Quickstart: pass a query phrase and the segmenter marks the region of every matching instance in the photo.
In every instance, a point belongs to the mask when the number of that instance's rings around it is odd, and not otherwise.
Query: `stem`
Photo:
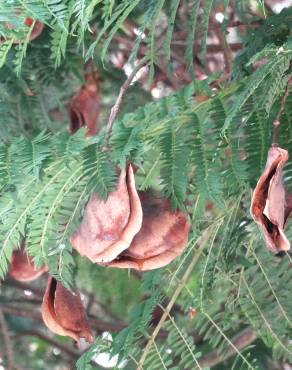
[[[222,52],[222,48],[220,44],[208,44],[208,53],[218,53]],[[228,45],[232,52],[235,52],[240,50],[244,47],[243,46],[241,43],[237,42],[235,43],[229,43]],[[185,39],[174,39],[171,44],[172,46],[179,47],[185,47],[186,43],[187,42],[183,40]]]
[[[40,331],[33,329],[29,330],[28,330],[21,332],[21,335],[28,336],[33,336],[38,338],[59,349],[60,350],[73,360],[75,365],[76,359],[77,360],[84,352],[83,350],[79,351],[72,347],[66,344],[60,342],[55,339],[50,337],[46,335]],[[102,370],[107,368],[100,365],[98,365],[98,369]],[[96,363],[92,361],[91,364],[95,369],[97,365]],[[74,364],[73,366],[69,368],[76,369],[75,368]]]
[[[35,287],[30,284],[14,280],[10,278],[7,278],[4,283],[3,285],[5,286],[6,285],[12,286],[16,288],[21,290],[23,292],[24,290],[28,290],[32,292],[36,297],[42,298],[44,293],[43,290],[39,289]]]
[[[252,22],[248,23],[244,23],[240,21],[229,21],[227,25],[227,28],[245,27],[248,28],[255,28],[260,26],[260,23],[257,21]]]
[[[121,87],[120,90],[118,97],[114,105],[111,110],[109,118],[107,125],[106,133],[105,148],[103,149],[107,150],[108,146],[108,143],[111,135],[113,123],[115,120],[120,108],[122,101],[127,90],[131,84],[137,73],[147,62],[148,58],[144,57],[144,58],[139,61],[139,62],[134,68],[132,72],[128,77]]]
[[[176,289],[161,318],[151,336],[149,339],[141,357],[138,365],[137,370],[143,370],[143,365],[152,346],[163,324],[169,315],[171,310],[175,303],[178,297],[185,285],[193,269],[197,262],[202,251],[208,240],[210,231],[206,230],[203,234],[201,238],[199,243],[199,247],[196,252],[191,262],[179,283],[178,287]]]
[[[218,351],[214,351],[201,358],[199,362],[202,368],[208,367],[206,368],[211,368],[231,357],[238,353],[232,347],[228,347],[230,348],[225,352],[224,356],[220,355]],[[241,332],[233,338],[232,337],[231,341],[238,351],[245,348],[257,339],[256,333],[255,333],[254,329],[250,328],[246,328]]]
[[[229,76],[232,70],[232,60],[233,58],[232,51],[221,28],[221,25],[216,21],[215,14],[213,11],[211,14],[211,21],[213,25],[214,29],[214,32],[221,46],[223,54],[225,67],[225,73]]]
[[[76,350],[72,347],[58,341],[57,340],[46,335],[40,331],[33,329],[29,330],[28,330],[21,332],[21,335],[27,336],[31,336],[36,337],[46,342],[59,349],[63,352],[72,357],[76,359],[81,356],[82,352],[80,352]]]
[[[281,100],[280,107],[280,108],[273,123],[273,141],[272,146],[278,146],[278,134],[280,123],[280,118],[284,110],[286,100],[287,100],[289,93],[289,87],[290,79],[289,79],[286,86],[284,94]]]
[[[40,312],[39,311],[29,310],[22,308],[21,308],[7,304],[2,304],[1,303],[0,308],[4,313],[9,314],[15,316],[23,317],[38,321],[42,321],[42,317]],[[90,326],[99,333],[101,333],[105,331],[117,332],[121,330],[125,327],[125,324],[124,324],[120,322],[115,323],[111,322],[108,322],[89,316],[88,319]]]
[[[7,363],[7,370],[14,370],[18,368],[14,365],[13,350],[13,349],[5,319],[4,314],[1,308],[0,309],[0,328],[3,339],[3,343],[1,346],[1,350],[2,348],[5,352]]]

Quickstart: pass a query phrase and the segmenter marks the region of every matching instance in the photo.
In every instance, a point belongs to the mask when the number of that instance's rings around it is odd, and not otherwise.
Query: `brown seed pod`
[[[47,267],[41,267],[43,268],[36,269],[31,257],[26,254],[24,248],[24,241],[19,249],[14,251],[13,252],[12,257],[9,268],[8,272],[9,276],[16,280],[25,282],[26,281],[31,281],[36,279],[42,275],[43,273],[47,271]]]
[[[68,104],[69,126],[69,132],[73,134],[82,127],[86,127],[87,129],[86,136],[94,136],[99,130],[97,123],[98,118],[100,109],[100,90],[97,76],[95,73],[92,78],[87,78],[87,80],[70,100]]]
[[[38,21],[35,21],[34,25],[29,37],[29,41],[31,41],[37,38],[42,32],[44,28],[44,24]],[[34,21],[32,18],[28,17],[26,17],[24,21],[24,24],[30,28]],[[13,43],[14,44],[19,44],[25,41],[24,39],[18,39],[14,38]],[[15,27],[6,21],[5,26],[8,29],[12,29]],[[6,41],[1,36],[0,41]]]
[[[267,248],[274,252],[286,251],[290,249],[290,244],[284,233],[284,228],[288,217],[291,211],[291,196],[287,194],[283,185],[282,173],[284,164],[288,161],[288,152],[285,150],[275,146],[274,146],[269,149],[266,167],[257,184],[252,197],[250,212],[255,221],[259,226],[263,233]]]
[[[71,292],[62,286],[63,285],[51,276],[48,281],[41,308],[42,317],[45,324],[53,333],[63,336],[69,336],[77,342],[79,343],[80,338],[85,338],[88,343],[93,343],[93,338],[92,333],[87,320],[85,316],[85,312],[79,295]]]
[[[71,236],[71,243],[81,256],[85,256],[93,262],[101,263],[111,261],[116,258],[119,254],[129,247],[134,237],[141,228],[142,220],[142,209],[139,197],[136,190],[133,170],[131,164],[126,171],[122,169],[118,182],[117,189],[109,195],[106,201],[98,198],[96,194],[92,194],[90,199],[85,208],[83,219],[79,229]]]
[[[31,34],[29,40],[31,41],[37,38],[42,32],[44,28],[44,24],[38,21],[35,21]],[[28,26],[30,27],[33,23],[33,19],[27,17],[24,23]]]
[[[186,216],[182,212],[178,210],[174,212],[171,210],[170,203],[166,200],[156,199],[146,193],[140,193],[143,211],[143,220],[141,229],[132,242],[130,246],[115,259],[105,265],[110,267],[125,268],[131,268],[143,271],[154,269],[165,266],[181,254],[187,243],[189,230],[190,226],[187,222]]]

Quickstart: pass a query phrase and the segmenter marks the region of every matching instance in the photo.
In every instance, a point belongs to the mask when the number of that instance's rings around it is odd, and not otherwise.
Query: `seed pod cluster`
[[[71,292],[64,287],[52,277],[49,277],[41,308],[42,317],[45,324],[50,330],[56,334],[64,336],[69,336],[77,342],[79,342],[80,338],[85,338],[90,344],[93,340],[92,334],[87,320],[85,316],[85,312],[80,298],[77,292]],[[8,273],[10,277],[17,281],[26,282],[34,280],[40,277],[47,269],[45,266],[41,268],[37,269],[34,264],[33,260],[26,254],[23,240],[20,249],[14,251],[11,260]]]
[[[120,173],[116,189],[104,200],[100,199],[96,193],[92,194],[85,208],[83,218],[78,230],[74,232],[70,239],[73,246],[80,255],[88,258],[92,262],[106,267],[129,268],[145,271],[165,266],[182,253],[187,243],[190,226],[185,215],[180,210],[172,211],[169,201],[153,197],[150,192],[137,192],[136,188],[133,168],[130,164],[127,169],[123,169]],[[50,330],[58,335],[69,336],[77,342],[83,337],[90,343],[94,340],[85,313],[80,297],[76,291],[70,291],[53,277],[49,277],[41,308],[43,321]],[[11,276],[24,280],[38,278],[47,268],[36,270],[31,259],[27,257],[22,246],[20,250],[15,252],[12,261],[9,272]]]
[[[172,211],[168,201],[154,198],[150,193],[138,193],[136,189],[133,170],[131,164],[126,171],[122,169],[119,179],[117,188],[104,202],[93,193],[85,209],[83,219],[79,228],[71,237],[72,246],[83,256],[88,258],[93,262],[104,266],[122,268],[131,268],[143,271],[162,267],[168,264],[182,252],[187,242],[189,229],[186,217],[181,211]]]

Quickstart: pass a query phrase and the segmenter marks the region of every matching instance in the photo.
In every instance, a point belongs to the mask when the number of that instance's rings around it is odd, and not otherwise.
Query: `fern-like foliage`
[[[97,0],[86,1],[81,0],[77,1],[53,0],[47,1],[36,0],[32,1],[15,1],[12,6],[9,2],[2,1],[0,5],[0,15],[3,22],[0,29],[1,34],[6,41],[1,43],[0,54],[0,67],[8,63],[10,55],[13,59],[16,73],[20,74],[29,43],[29,39],[36,21],[46,24],[46,29],[40,37],[49,47],[51,60],[55,67],[61,66],[72,41],[82,48],[82,53],[88,59],[96,55],[97,48],[101,48],[100,58],[104,61],[116,34],[122,29],[127,19],[130,15],[137,19],[137,37],[129,58],[130,62],[134,60],[141,46],[146,47],[148,56],[151,62],[151,76],[154,72],[154,64],[159,64],[158,59],[161,47],[161,36],[165,32],[157,27],[163,15],[167,16],[169,20],[163,40],[163,53],[165,57],[165,63],[169,62],[171,58],[173,32],[177,26],[176,22],[180,0],[163,0],[147,2],[143,0],[112,2]],[[200,1],[190,1],[187,5],[190,9],[189,24],[185,31],[189,34],[186,49],[186,55],[187,65],[190,66],[193,55],[193,44],[196,33],[201,29],[202,45],[201,50],[203,60],[206,53],[206,44],[210,14],[214,5],[212,1],[208,1],[203,8],[203,17],[196,22]],[[26,26],[25,21],[26,17],[31,17],[34,21],[30,26]],[[36,39],[35,44],[42,42]],[[7,27],[8,22],[12,27]],[[17,45],[12,44],[17,40]]]
[[[231,79],[221,84],[212,76],[203,81],[193,81],[178,91],[119,116],[114,123],[108,151],[104,151],[105,129],[93,138],[85,138],[85,129],[69,136],[52,118],[56,110],[66,124],[66,102],[83,82],[82,71],[84,59],[100,56],[102,60],[94,61],[94,67],[103,71],[118,36],[126,36],[125,25],[129,18],[134,21],[136,38],[127,58],[133,63],[142,48],[148,58],[150,81],[162,60],[166,65],[172,57],[174,32],[178,30],[186,35],[183,56],[187,70],[192,66],[195,39],[201,36],[197,57],[205,58],[210,16],[219,2],[225,13],[228,2],[205,1],[203,9],[199,1],[184,1],[187,11],[185,25],[178,23],[181,2],[176,0],[136,1],[88,1],[26,1],[0,2],[1,28],[0,62],[2,95],[0,102],[0,277],[4,279],[13,252],[24,241],[26,250],[38,267],[46,263],[50,274],[70,288],[73,282],[74,256],[69,238],[79,225],[85,205],[92,191],[104,200],[115,187],[119,168],[130,162],[137,166],[136,178],[138,190],[150,189],[170,200],[172,207],[186,211],[192,223],[188,245],[181,257],[163,269],[146,273],[142,276],[141,292],[144,298],[132,308],[127,327],[113,337],[113,341],[99,338],[77,363],[79,370],[88,369],[97,354],[106,351],[130,368],[161,369],[204,369],[208,351],[227,368],[261,369],[261,359],[257,358],[253,345],[255,341],[269,349],[275,358],[291,363],[291,288],[289,282],[291,275],[291,257],[287,254],[282,258],[268,254],[249,213],[250,193],[265,165],[267,153],[271,143],[272,124],[281,106],[284,91],[291,78],[292,47],[290,33],[291,9],[283,13],[283,33],[278,30],[280,15],[257,21],[258,29],[247,33],[244,50],[235,60]],[[289,95],[280,118],[279,145],[292,153],[292,99]],[[33,25],[25,26],[26,16],[45,24],[45,29],[37,39],[29,42]],[[241,332],[253,333],[248,346],[243,349],[233,343]],[[291,162],[284,168],[285,186],[292,189]],[[236,5],[236,14],[246,21],[244,1]],[[261,3],[259,14],[267,12]],[[287,236],[292,236],[288,223]]]
[[[12,251],[18,247],[21,239],[24,238],[29,253],[34,259],[37,266],[47,265],[54,276],[68,286],[72,280],[72,267],[73,263],[69,238],[75,227],[81,211],[91,192],[95,191],[102,197],[106,197],[113,188],[115,183],[115,173],[109,161],[94,144],[84,138],[84,130],[80,130],[75,136],[61,135],[52,136],[42,133],[32,140],[18,139],[3,148],[2,155],[3,165],[1,166],[4,196],[11,199],[6,206],[2,216],[3,221],[1,225],[3,246],[0,258],[1,276],[4,276],[7,270],[7,263],[11,256]],[[28,182],[18,182],[24,173]],[[28,189],[32,190],[30,194],[25,194]],[[10,217],[6,216],[9,208]],[[49,139],[53,140],[50,144]]]

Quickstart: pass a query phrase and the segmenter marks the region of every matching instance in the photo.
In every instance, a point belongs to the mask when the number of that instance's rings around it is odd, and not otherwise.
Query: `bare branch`
[[[284,110],[286,101],[288,97],[289,93],[289,88],[291,80],[290,78],[287,83],[284,94],[281,100],[280,107],[280,108],[273,123],[274,132],[273,135],[273,141],[272,145],[275,146],[279,145],[278,144],[278,132],[280,124],[280,118]]]
[[[225,65],[225,72],[228,76],[231,72],[232,68],[232,61],[233,57],[231,48],[228,43],[219,23],[216,21],[214,12],[212,12],[210,21],[211,20],[214,30],[214,32],[220,43],[223,53]]]
[[[22,335],[29,336],[33,336],[38,338],[57,348],[61,351],[66,354],[71,358],[72,358],[75,365],[76,360],[85,352],[83,351],[79,351],[68,345],[60,342],[46,335],[40,331],[31,329],[33,330],[22,331]],[[98,365],[99,370],[107,369],[102,366]],[[96,363],[92,362],[92,365],[96,365]]]
[[[40,331],[32,329],[31,330],[23,331],[22,330],[21,335],[38,337],[39,338],[45,341],[55,347],[59,349],[71,357],[77,358],[81,356],[82,353],[76,350],[72,347],[63,343],[61,343],[55,339],[50,337],[46,335]]]
[[[13,351],[13,347],[10,338],[9,332],[6,323],[3,311],[0,306],[0,328],[3,340],[3,346],[1,346],[1,349],[3,349],[4,353],[7,363],[7,370],[14,370],[19,369],[15,366],[14,362]]]
[[[232,347],[229,347],[226,351],[224,356],[223,357],[217,352],[219,351],[214,351],[208,354],[202,358],[199,362],[201,367],[203,368],[208,367],[206,368],[211,368],[231,357],[237,353]],[[234,345],[239,351],[244,348],[248,346],[257,339],[257,336],[255,331],[251,328],[247,328],[237,335],[231,340]]]
[[[12,286],[23,291],[26,290],[28,290],[32,292],[35,296],[43,298],[42,297],[44,292],[42,290],[35,287],[30,284],[14,280],[9,278],[8,278],[3,282],[3,286],[8,285]]]
[[[113,107],[112,107],[107,126],[106,134],[105,149],[107,149],[109,139],[111,134],[113,123],[115,120],[120,108],[122,101],[127,90],[131,84],[137,73],[142,67],[146,65],[148,59],[145,56],[144,58],[140,60],[126,80],[121,87],[120,90],[118,97]]]
[[[141,357],[138,365],[137,370],[143,370],[143,365],[155,340],[161,329],[165,321],[169,315],[172,308],[185,285],[191,273],[199,258],[202,251],[208,240],[210,230],[206,229],[205,231],[198,241],[199,248],[197,249],[193,258],[187,269],[184,274],[180,282],[166,308],[160,320],[154,330],[145,347]]]
[[[0,308],[4,313],[16,316],[27,318],[34,320],[41,321],[42,319],[40,312],[25,309],[17,307],[7,304],[2,304],[1,303]]]
[[[42,317],[40,312],[32,310],[25,309],[13,306],[14,305],[5,304],[1,304],[0,307],[2,311],[8,314],[27,318],[38,321],[42,321]],[[125,326],[124,324],[120,322],[116,322],[116,323],[104,321],[90,316],[89,319],[89,323],[93,329],[100,333],[106,331],[116,332],[124,328]]]

